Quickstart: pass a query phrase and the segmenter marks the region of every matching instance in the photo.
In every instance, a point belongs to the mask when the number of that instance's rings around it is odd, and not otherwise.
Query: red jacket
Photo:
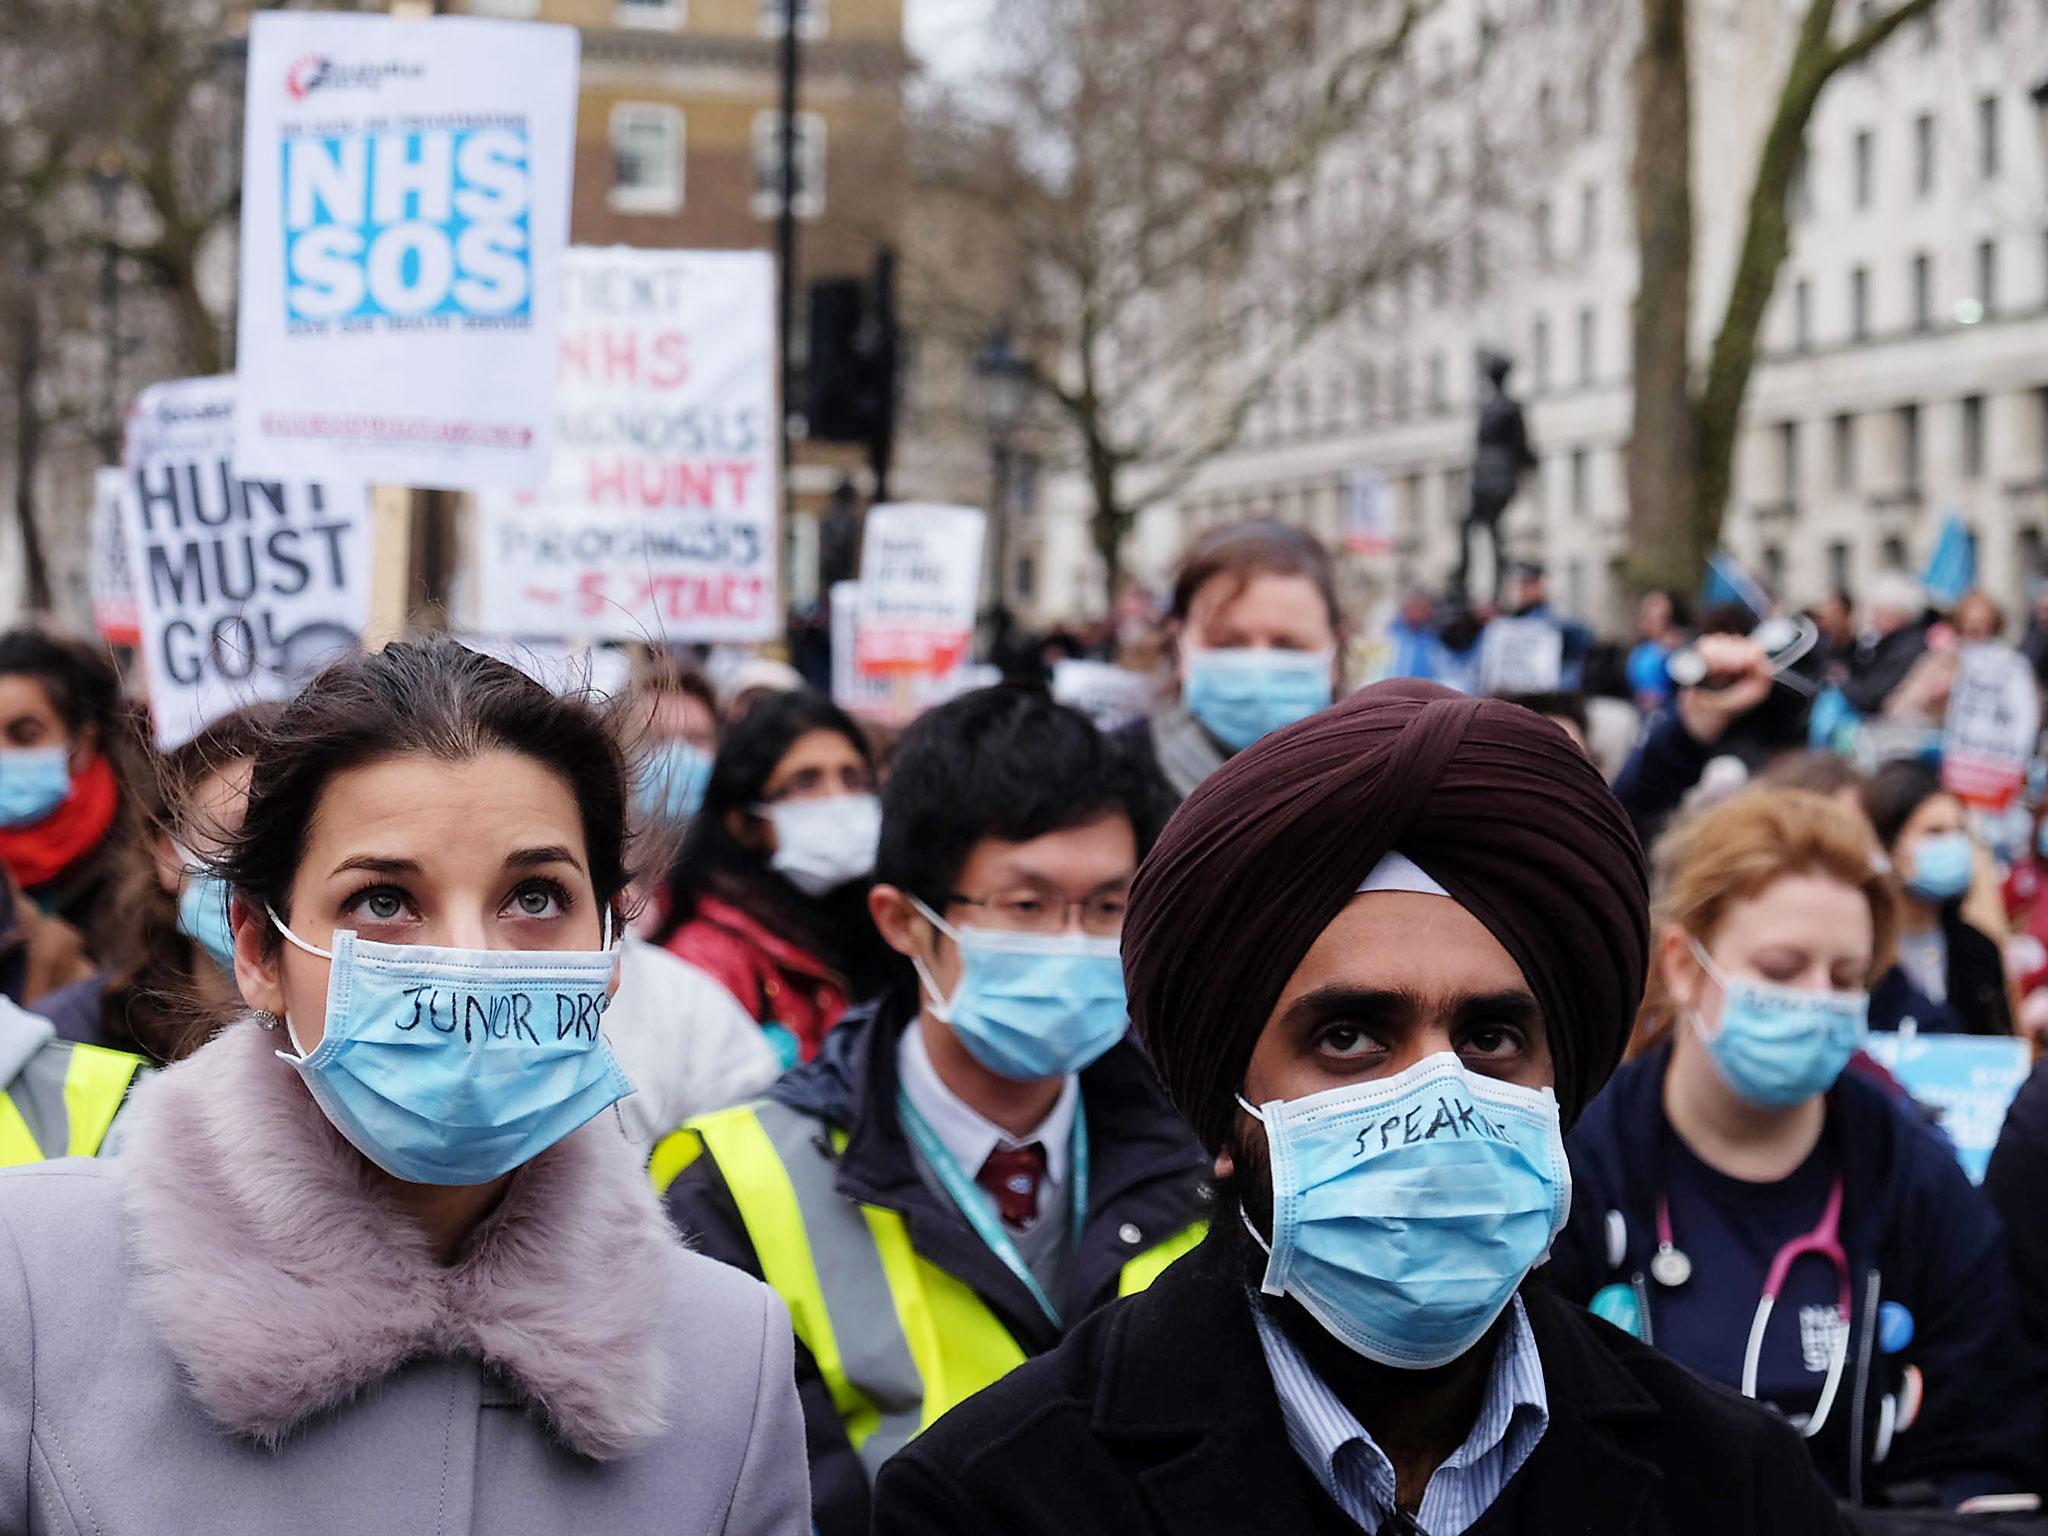
[[[728,903],[707,894],[699,899],[695,914],[672,934],[664,946],[672,953],[716,978],[775,1039],[788,1065],[813,1059],[828,1031],[837,1024],[849,1005],[847,982],[827,964]]]

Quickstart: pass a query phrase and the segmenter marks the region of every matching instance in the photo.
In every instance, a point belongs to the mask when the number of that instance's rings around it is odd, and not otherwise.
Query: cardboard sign
[[[1349,472],[1345,479],[1345,548],[1348,553],[1370,557],[1384,556],[1393,553],[1396,533],[1396,508],[1393,488],[1386,476],[1374,470],[1362,469]]]
[[[1152,677],[1103,661],[1068,658],[1054,662],[1051,683],[1052,698],[1085,714],[1100,731],[1113,731],[1150,716],[1157,701],[1157,685]]]
[[[1904,1029],[1897,1033],[1874,1033],[1866,1040],[1865,1052],[1892,1073],[1915,1099],[1938,1112],[1940,1126],[1954,1145],[1959,1161],[1973,1183],[1981,1183],[2010,1105],[2033,1068],[2029,1043],[2021,1038],[1922,1034]]]
[[[565,268],[557,453],[546,492],[536,497],[491,492],[478,499],[480,627],[500,635],[663,641],[759,641],[781,632],[777,574],[778,444],[773,260],[766,252],[697,252],[575,248]]]
[[[235,473],[236,380],[218,377],[163,383],[142,393],[128,421],[123,508],[157,746],[167,751],[189,740],[215,719],[250,702],[287,698],[318,668],[359,644],[368,609],[371,561],[367,488],[296,479],[249,479]]]
[[[2039,697],[2032,667],[2013,647],[1987,643],[1965,648],[1950,692],[1942,746],[1942,783],[1965,803],[2000,811],[2012,802],[2025,783],[2027,768],[2040,734]]]
[[[1540,619],[1497,618],[1488,623],[1481,638],[1479,665],[1480,691],[1494,695],[1556,691],[1562,675],[1563,634],[1555,624]]]
[[[862,675],[915,674],[938,678],[962,664],[971,646],[980,586],[985,515],[975,508],[892,503],[871,508],[866,521],[861,560],[859,617],[856,638],[856,664]]]
[[[376,14],[264,11],[253,17],[247,61],[238,358],[243,394],[237,422],[237,469],[249,476],[296,475],[462,489],[539,485],[552,453],[561,256],[566,245],[579,45],[575,29],[463,17],[403,21]]]
[[[91,604],[95,629],[110,645],[135,646],[141,640],[131,563],[129,559],[121,509],[126,476],[120,468],[103,468],[95,471],[95,490],[91,524],[90,579]]]

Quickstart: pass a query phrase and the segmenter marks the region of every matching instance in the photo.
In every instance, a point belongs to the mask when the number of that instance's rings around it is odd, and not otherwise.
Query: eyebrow
[[[528,868],[557,863],[565,863],[581,872],[584,866],[569,848],[561,845],[549,845],[540,847],[519,850],[507,856],[505,863],[508,868]]]
[[[335,867],[332,873],[337,874],[353,871],[395,875],[418,875],[421,866],[414,860],[394,856],[358,855],[344,860]]]
[[[1447,1003],[1456,1017],[1493,1012],[1521,1014],[1534,1023],[1542,1021],[1541,1006],[1534,994],[1523,988],[1507,988],[1441,998],[1409,988],[1379,988],[1334,984],[1307,991],[1289,1006],[1285,1019],[1292,1024],[1304,1024],[1347,1013],[1381,1017],[1414,1017],[1434,1009],[1440,1002]]]

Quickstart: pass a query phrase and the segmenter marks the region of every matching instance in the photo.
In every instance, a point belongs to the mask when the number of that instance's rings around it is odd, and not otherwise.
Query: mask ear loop
[[[921,956],[913,954],[909,957],[926,997],[926,1004],[933,1016],[941,1022],[950,1024],[953,1012],[953,1000],[944,996]],[[959,944],[960,936],[957,930],[919,898],[911,894],[908,899],[915,910],[929,921],[937,931]]]
[[[1694,936],[1688,935],[1687,942],[1693,956],[1707,978],[1720,988],[1725,1006],[1728,987],[1728,980]],[[1704,1045],[1719,1037],[1720,1030],[1708,1034],[1703,1011],[1695,1006],[1687,1010],[1695,1036]]]
[[[332,952],[312,945],[296,934],[267,903],[264,909],[271,923],[286,940],[305,953],[331,962],[334,957]],[[288,1062],[304,1062],[307,1054],[297,1039],[288,1010],[283,1020],[287,1035],[297,1056],[288,1056],[282,1051],[274,1052],[279,1058]]]
[[[1264,1295],[1285,1295],[1284,1287],[1274,1284],[1271,1278],[1274,1258],[1274,1245],[1254,1226],[1240,1199],[1238,1210],[1241,1223],[1268,1259],[1266,1274],[1262,1277],[1261,1290]],[[1246,1100],[1241,1093],[1234,1098],[1241,1109],[1263,1125],[1267,1123],[1265,1114]]]

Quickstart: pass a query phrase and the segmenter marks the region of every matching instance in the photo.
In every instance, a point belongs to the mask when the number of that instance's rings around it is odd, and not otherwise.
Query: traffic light
[[[893,450],[898,384],[899,335],[894,292],[894,254],[885,247],[878,255],[871,280],[841,277],[816,280],[810,284],[809,356],[805,392],[808,437],[815,441],[861,444],[867,448],[876,480],[876,500],[886,500],[888,473]]]

